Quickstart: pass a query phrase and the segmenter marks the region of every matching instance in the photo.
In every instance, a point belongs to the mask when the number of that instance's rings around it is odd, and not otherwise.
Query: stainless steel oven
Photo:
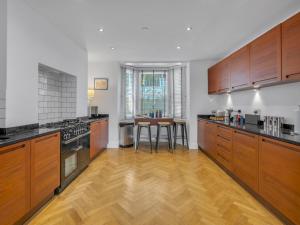
[[[60,192],[74,180],[88,165],[90,161],[90,131],[79,135],[75,137],[65,141],[63,140],[61,143],[61,184],[57,191]]]

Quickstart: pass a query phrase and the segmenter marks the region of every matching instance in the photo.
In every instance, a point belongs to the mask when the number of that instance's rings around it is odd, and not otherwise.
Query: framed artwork
[[[94,81],[94,89],[97,90],[108,90],[108,78],[95,78]]]

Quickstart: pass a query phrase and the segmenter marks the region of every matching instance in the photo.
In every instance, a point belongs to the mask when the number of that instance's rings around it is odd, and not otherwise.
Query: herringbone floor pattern
[[[178,150],[173,154],[162,148],[158,153],[149,154],[148,148],[144,148],[139,153],[135,153],[133,149],[119,150],[110,150],[106,151],[90,164],[89,168],[82,173],[64,192],[57,196],[38,214],[28,223],[31,225],[155,225],[261,225],[280,225],[279,221],[202,153],[196,151]]]

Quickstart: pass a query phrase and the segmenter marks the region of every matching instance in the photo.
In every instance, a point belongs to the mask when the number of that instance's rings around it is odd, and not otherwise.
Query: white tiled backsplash
[[[76,109],[77,87],[77,78],[71,75],[55,71],[46,70],[40,69],[39,74],[39,88],[38,92],[39,98],[38,110],[39,110],[38,115],[39,123],[42,124],[60,121],[66,119],[71,119],[76,117]]]

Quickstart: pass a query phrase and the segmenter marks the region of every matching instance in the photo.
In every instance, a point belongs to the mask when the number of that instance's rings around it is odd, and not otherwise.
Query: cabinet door
[[[250,73],[252,85],[259,85],[281,80],[281,25],[278,26],[269,31],[261,36],[255,40],[250,44]]]
[[[287,80],[300,79],[300,12],[293,17],[289,19],[282,24],[282,62],[283,76],[283,80]]]
[[[250,85],[250,65],[249,50],[249,46],[247,45],[234,53],[230,56],[229,61],[230,80],[231,82],[231,89],[236,90],[234,89],[239,89],[247,87]]]
[[[96,156],[97,152],[96,145],[97,145],[96,140],[97,142],[97,122],[93,122],[92,124],[91,122],[90,130],[91,134],[90,132],[90,159],[92,159]]]
[[[208,69],[208,94],[212,94],[217,93],[217,88],[218,90],[217,83],[217,73],[216,66],[214,66]]]
[[[276,208],[289,218],[293,222],[296,224],[300,224],[300,157],[300,147],[266,138],[262,137],[260,139],[260,164],[259,162],[260,170],[260,183],[259,190],[260,194]]]
[[[0,225],[8,225],[13,224],[19,220],[29,211],[30,207],[30,146],[28,142],[24,142],[7,147],[0,148]]]
[[[255,191],[258,191],[258,145],[259,143],[258,136],[245,132],[234,130],[233,133],[233,170],[235,175],[239,177],[242,181]]]
[[[209,155],[215,159],[216,159],[217,154],[216,143],[217,131],[216,133],[217,128],[216,124],[210,122],[206,122],[205,127],[204,145],[206,151]]]
[[[229,70],[228,59],[224,59],[224,60],[217,64],[217,73],[218,89],[218,93],[224,93],[230,90],[230,77]]]
[[[205,151],[205,127],[206,121],[204,120],[198,120],[198,132],[197,139],[198,145],[201,149]]]
[[[34,139],[31,142],[31,208],[35,207],[42,201],[49,197],[60,184],[60,134],[58,133],[53,134]]]

